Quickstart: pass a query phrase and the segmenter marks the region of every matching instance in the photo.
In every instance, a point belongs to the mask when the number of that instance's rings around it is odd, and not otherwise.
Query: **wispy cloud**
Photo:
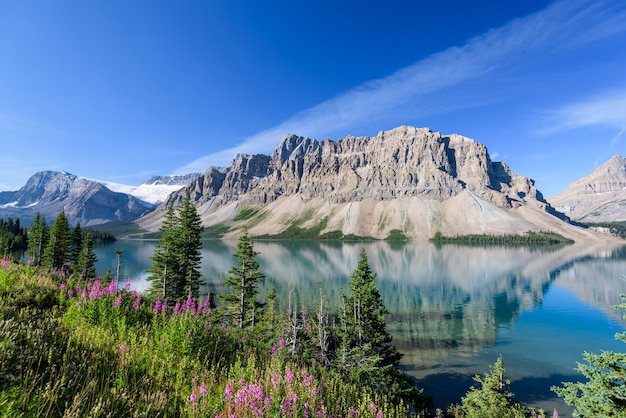
[[[568,105],[556,110],[548,123],[547,133],[574,129],[581,127],[603,125],[617,128],[621,131],[613,138],[614,143],[626,130],[626,90],[619,92],[614,92],[598,97],[581,102]]]
[[[431,105],[433,96],[452,88],[527,60],[538,54],[558,49],[575,48],[626,30],[626,13],[620,0],[581,0],[577,1],[563,0],[555,3],[545,9],[527,17],[513,20],[501,28],[493,29],[468,41],[465,45],[451,48],[423,59],[384,78],[371,81],[297,114],[278,125],[247,138],[239,145],[201,158],[176,170],[176,174],[203,170],[212,165],[222,166],[228,164],[236,153],[268,153],[287,132],[319,138],[331,137],[348,129],[354,134],[358,134],[358,128],[374,122],[383,122],[396,112],[418,111],[425,116],[449,112],[451,107]]]

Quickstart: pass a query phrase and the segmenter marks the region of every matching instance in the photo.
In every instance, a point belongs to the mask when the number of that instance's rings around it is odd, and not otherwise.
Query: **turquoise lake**
[[[623,312],[612,308],[626,292],[626,246],[591,244],[579,244],[548,250],[521,248],[438,246],[428,243],[376,242],[358,243],[303,241],[255,241],[262,272],[267,276],[261,290],[262,296],[275,286],[280,309],[286,309],[289,291],[293,288],[292,301],[311,308],[318,300],[320,283],[333,308],[338,306],[340,290],[347,289],[350,275],[357,265],[360,246],[365,248],[385,305],[390,312],[387,324],[395,344],[404,354],[401,365],[404,371],[416,378],[426,393],[434,396],[436,407],[458,402],[473,383],[472,376],[486,372],[501,354],[515,397],[550,413],[555,407],[562,417],[569,416],[572,410],[550,391],[550,386],[582,379],[574,370],[584,351],[596,352],[603,350],[626,351],[626,345],[614,339],[614,333],[626,330]],[[96,248],[98,273],[103,274],[108,268],[115,275],[116,250],[122,250],[120,276],[120,285],[128,281],[133,289],[144,290],[148,286],[146,279],[156,241],[142,240],[121,240]],[[236,240],[205,240],[202,251],[203,292],[222,293],[224,280],[235,261]]]

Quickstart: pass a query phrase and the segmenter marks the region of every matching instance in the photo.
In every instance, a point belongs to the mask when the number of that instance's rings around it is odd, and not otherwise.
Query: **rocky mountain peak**
[[[302,229],[313,228],[321,234],[328,232],[385,238],[390,232],[399,230],[409,238],[426,239],[438,232],[448,235],[473,233],[520,234],[530,231],[550,230],[572,237],[586,236],[592,232],[581,232],[559,218],[537,189],[533,180],[516,174],[505,163],[492,161],[484,144],[458,134],[444,135],[423,127],[401,126],[372,136],[348,136],[336,141],[328,139],[320,141],[307,137],[290,134],[281,139],[271,156],[238,154],[225,172],[212,168],[189,185],[190,197],[195,201],[205,226],[219,225],[230,228],[230,234],[236,235],[244,228],[255,234],[277,234],[291,227]],[[162,204],[156,211],[139,220],[140,225],[149,230],[157,230],[165,212]],[[237,215],[242,208],[252,208],[250,217],[241,220]],[[182,201],[182,191],[170,197],[170,201]]]
[[[305,155],[316,151],[319,146],[319,142],[314,139],[293,134],[288,134],[279,143],[271,156],[272,160],[282,163],[289,159],[296,159],[301,158]]]
[[[626,221],[626,212],[623,208],[626,204],[626,158],[620,155],[615,155],[607,161],[599,166],[590,174],[574,182],[563,192],[548,198],[551,205],[572,219],[589,223]]]

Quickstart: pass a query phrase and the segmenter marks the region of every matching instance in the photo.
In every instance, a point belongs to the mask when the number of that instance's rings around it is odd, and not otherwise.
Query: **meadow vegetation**
[[[414,417],[460,418],[483,417],[545,417],[545,413],[513,398],[501,357],[487,372],[474,378],[476,383],[457,404],[435,409],[432,398],[397,368],[401,357],[385,327],[386,309],[376,285],[376,274],[370,269],[365,249],[361,249],[359,263],[351,275],[348,289],[342,290],[339,312],[331,312],[322,286],[317,303],[310,311],[291,302],[291,290],[286,312],[276,311],[276,290],[271,291],[260,304],[257,285],[263,281],[251,235],[241,235],[233,265],[224,284],[227,292],[220,295],[200,295],[197,291],[201,278],[197,275],[200,231],[194,206],[187,203],[176,212],[170,212],[153,259],[151,290],[142,294],[114,281],[88,274],[71,263],[78,252],[69,245],[60,267],[55,264],[56,255],[42,253],[41,263],[13,261],[5,256],[0,264],[0,415],[12,417],[105,417],[116,416],[143,417]],[[604,352],[598,355],[584,354],[588,364],[578,366],[588,382],[569,383],[552,389],[576,410],[576,416],[624,416],[626,354]],[[62,219],[47,232],[53,237],[61,229]],[[37,254],[39,240],[32,239],[30,253]],[[624,333],[616,337],[626,341]]]

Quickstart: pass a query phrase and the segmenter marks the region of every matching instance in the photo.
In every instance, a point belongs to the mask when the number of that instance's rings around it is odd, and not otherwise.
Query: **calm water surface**
[[[618,246],[579,244],[552,250],[534,250],[522,248],[478,248],[449,246],[437,247],[428,243],[400,243],[388,242],[356,243],[296,241],[256,241],[255,246],[262,271],[267,277],[260,293],[265,294],[274,286],[284,309],[290,288],[295,288],[295,299],[301,304],[313,307],[319,294],[318,283],[322,285],[332,305],[338,306],[340,289],[347,289],[350,275],[357,265],[360,245],[366,248],[371,267],[377,274],[377,283],[390,314],[387,325],[396,345],[404,354],[401,366],[408,373],[418,379],[425,392],[435,397],[436,406],[457,403],[471,385],[473,375],[485,372],[501,354],[516,397],[550,412],[556,407],[561,416],[570,416],[571,410],[548,389],[563,381],[582,380],[573,370],[585,351],[613,350],[624,352],[626,345],[614,339],[614,334],[625,329],[622,313],[610,307],[620,302],[619,294],[626,294],[626,247]],[[120,280],[129,280],[133,289],[142,290],[147,287],[146,279],[156,241],[122,240],[96,249],[99,272],[115,271],[117,249],[123,250]],[[236,241],[203,241],[202,261],[204,292],[220,293],[224,291],[222,284],[235,260]]]

